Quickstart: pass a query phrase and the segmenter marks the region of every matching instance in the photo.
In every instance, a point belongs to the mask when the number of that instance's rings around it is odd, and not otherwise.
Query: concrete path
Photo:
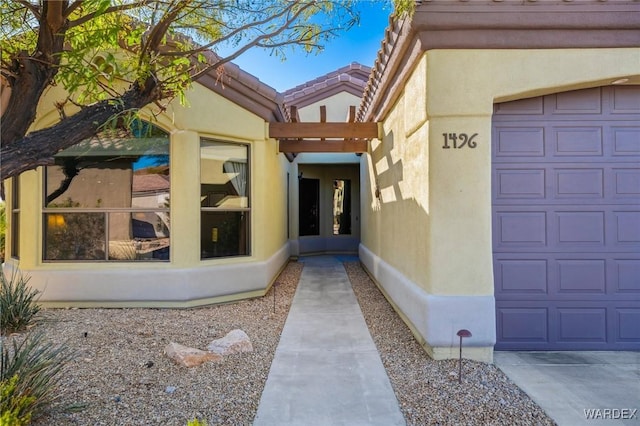
[[[560,426],[597,425],[631,425],[640,426],[640,352],[494,352],[494,363],[539,405]]]
[[[405,424],[391,385],[339,257],[327,256],[301,258],[305,265],[270,371],[254,422],[254,426],[295,425],[313,426],[318,425],[381,425],[388,426]]]

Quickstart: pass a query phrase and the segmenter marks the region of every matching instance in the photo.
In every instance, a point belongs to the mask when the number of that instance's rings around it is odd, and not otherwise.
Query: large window
[[[250,206],[249,197],[249,163],[248,146],[244,145],[208,140],[201,140],[201,173],[201,259],[220,257],[250,255],[249,241]]]
[[[45,167],[44,222],[44,260],[51,261],[168,261],[170,253],[170,181],[169,138],[165,132],[147,123],[135,122],[130,131],[109,132],[84,141],[54,156],[54,165]]]

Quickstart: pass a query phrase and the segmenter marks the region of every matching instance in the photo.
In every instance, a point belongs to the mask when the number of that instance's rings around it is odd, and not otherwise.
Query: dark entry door
[[[319,179],[315,179],[301,178],[299,186],[299,235],[304,236],[319,235],[319,189],[320,183]]]

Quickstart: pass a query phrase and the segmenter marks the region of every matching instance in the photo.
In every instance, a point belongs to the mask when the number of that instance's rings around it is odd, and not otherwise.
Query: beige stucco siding
[[[362,185],[363,207],[363,232],[361,254],[365,264],[430,353],[437,358],[454,356],[455,332],[461,328],[473,329],[474,337],[468,341],[476,359],[490,360],[495,336],[493,289],[491,215],[491,123],[494,103],[551,93],[611,84],[616,79],[640,76],[640,49],[484,50],[431,50],[422,54],[405,82],[400,96],[383,119],[384,138],[372,142],[370,153],[363,157]],[[444,134],[474,136],[475,148],[444,149]],[[376,187],[381,195],[376,198]]]
[[[133,263],[111,262],[42,262],[42,201],[43,169],[26,172],[20,176],[21,204],[20,261],[10,260],[6,263],[9,269],[18,267],[32,277],[30,283],[42,292],[41,302],[54,306],[185,306],[229,300],[263,294],[289,256],[286,229],[286,160],[278,153],[276,141],[268,139],[265,120],[199,84],[195,84],[187,93],[187,106],[182,106],[174,99],[161,114],[151,110],[141,113],[144,117],[170,134],[171,188],[171,260],[167,262],[139,262]],[[252,167],[250,172],[251,216],[251,255],[200,260],[200,142],[201,138],[240,143],[248,146]],[[57,122],[58,116],[52,105],[65,94],[55,87],[41,101],[34,129],[45,127]]]
[[[349,109],[350,106],[358,106],[361,100],[360,97],[354,95],[343,91],[299,109],[299,114],[301,122],[320,122],[320,106],[327,106],[327,116],[326,118],[328,122],[343,122],[347,121]]]
[[[429,124],[426,118],[426,57],[423,57],[408,81],[402,94],[383,124],[383,139],[371,141],[371,154],[363,157],[363,223],[362,242],[387,262],[402,271],[409,279],[425,289],[428,285],[427,273],[430,269],[428,253],[430,237],[429,176],[430,171],[428,134]]]

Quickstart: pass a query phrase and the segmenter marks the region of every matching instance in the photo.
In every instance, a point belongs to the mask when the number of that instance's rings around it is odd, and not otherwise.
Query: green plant
[[[0,271],[0,335],[8,335],[15,332],[23,331],[36,324],[39,319],[40,307],[36,302],[39,291],[28,286],[29,277],[25,277],[21,272],[14,270],[9,278],[3,271]]]
[[[28,425],[31,421],[31,411],[29,407],[36,399],[32,396],[20,395],[16,390],[19,378],[16,374],[9,379],[0,381],[0,426],[17,426]]]
[[[188,421],[187,426],[207,426],[207,425],[206,421],[201,421],[197,419],[193,419]]]
[[[19,336],[6,337],[0,340],[0,383],[2,383],[2,402],[0,406],[0,417],[4,423],[4,418],[11,419],[28,419],[42,414],[52,403],[57,397],[56,389],[64,367],[73,354],[63,346],[53,346],[45,343],[43,333],[38,331]]]

